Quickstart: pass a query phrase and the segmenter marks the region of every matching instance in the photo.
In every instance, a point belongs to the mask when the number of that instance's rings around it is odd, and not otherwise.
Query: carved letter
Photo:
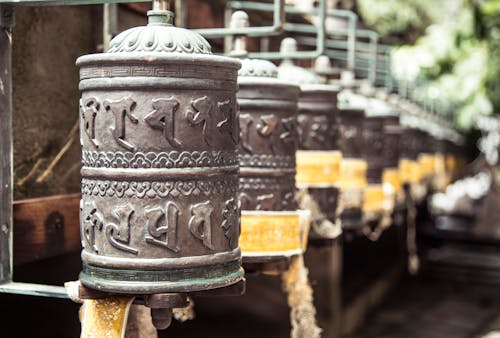
[[[118,220],[119,224],[110,223],[106,225],[106,237],[112,246],[116,247],[116,248],[136,255],[138,254],[138,250],[129,246],[130,240],[130,219],[134,211],[133,207],[129,203],[124,205],[113,208],[113,212]]]
[[[238,143],[238,125],[235,121],[235,117],[233,114],[230,98],[228,100],[218,103],[219,110],[223,113],[224,119],[217,124],[217,126],[221,132],[229,133],[235,145]]]
[[[98,149],[99,145],[95,137],[95,119],[98,111],[100,107],[100,105],[96,98],[91,97],[84,100],[82,98],[80,101],[80,110],[81,116],[83,120],[83,127],[86,133],[93,145]]]
[[[241,114],[239,119],[240,123],[241,141],[241,147],[250,153],[253,153],[253,148],[251,147],[250,138],[250,129],[253,122],[251,118],[250,114]]]
[[[209,200],[205,202],[201,203],[191,206],[190,210],[192,215],[189,221],[189,229],[195,237],[203,242],[203,245],[212,250],[214,250],[214,247],[212,243],[211,226],[211,216],[213,211],[213,207],[211,206]]]
[[[274,194],[265,194],[267,195],[262,195],[257,197],[257,203],[256,210],[262,210],[266,211],[275,210],[274,205],[275,207],[276,202]]]
[[[112,133],[114,138],[119,145],[126,149],[130,151],[134,151],[135,147],[134,145],[126,141],[125,140],[126,134],[126,130],[125,117],[128,117],[132,123],[137,124],[138,120],[132,113],[136,105],[136,103],[131,97],[127,97],[119,100],[105,100],[103,104],[107,111],[111,111],[114,116],[115,124],[114,122],[114,127],[109,127]]]
[[[276,128],[279,121],[279,119],[273,114],[267,114],[269,115],[264,115],[260,117],[260,121],[257,125],[256,127],[259,134],[265,137],[267,137],[271,135]]]
[[[273,114],[268,114],[270,115],[264,115],[260,117],[260,121],[256,126],[257,132],[262,136],[268,138],[270,138],[272,134],[276,129],[279,121],[278,117]],[[275,153],[272,140],[268,140],[268,145],[270,149],[273,154]]]
[[[202,131],[202,136],[204,141],[209,145],[211,145],[207,137],[207,125],[210,125],[211,119],[211,112],[213,105],[207,96],[202,97],[197,99],[192,100],[191,104],[195,111],[196,112],[190,111],[186,111],[186,117],[189,122],[193,125],[203,124]]]
[[[238,212],[237,205],[235,202],[234,197],[225,202],[225,207],[222,213],[223,223],[222,221],[221,227],[223,228],[225,237],[228,239],[229,247],[232,249],[236,248],[240,231],[240,225],[238,221]]]
[[[167,248],[175,252],[179,252],[179,249],[177,241],[177,226],[179,211],[179,209],[174,202],[170,201],[166,205],[165,210],[159,207],[147,208],[145,209],[145,213],[147,220],[146,227],[149,234],[146,234],[145,238],[146,242]],[[163,217],[165,220],[165,225],[158,226]]]
[[[281,120],[282,124],[285,131],[280,134],[280,139],[286,144],[291,144],[295,141],[296,127],[296,119],[292,117],[288,118],[285,118]]]
[[[180,142],[175,138],[175,114],[179,106],[179,101],[174,98],[175,97],[171,97],[166,99],[162,98],[156,99],[152,101],[153,111],[144,117],[145,122],[153,128],[163,130],[164,137],[168,141],[171,146],[176,147],[182,146]]]
[[[95,243],[95,236],[97,230],[101,231],[103,227],[104,220],[102,215],[97,209],[95,202],[85,202],[85,209],[83,206],[83,200],[80,203],[80,209],[82,213],[83,228],[83,232],[82,236],[92,251],[98,254],[98,249]]]

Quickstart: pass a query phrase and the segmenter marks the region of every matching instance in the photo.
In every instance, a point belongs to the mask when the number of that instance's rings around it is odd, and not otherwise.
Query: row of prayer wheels
[[[419,184],[441,172],[450,176],[458,160],[449,156],[445,141],[430,139],[414,126],[404,126],[399,115],[406,108],[355,93],[354,79],[330,80],[316,72],[298,67],[285,57],[279,68],[269,61],[246,59],[245,37],[237,37],[231,57],[213,55],[207,41],[195,32],[172,26],[173,14],[156,6],[148,15],[149,25],[128,30],[113,38],[107,53],[83,56],[76,61],[80,69],[80,122],[82,153],[81,235],[83,248],[81,282],[87,287],[113,293],[137,294],[180,293],[225,287],[243,280],[242,258],[256,263],[302,253],[306,246],[309,218],[306,200],[319,209],[322,217],[313,218],[311,238],[329,236],[314,224],[328,219],[332,225],[361,223],[391,212],[399,197],[402,183]],[[233,16],[233,27],[248,26],[248,17],[242,11]],[[283,56],[297,49],[295,40],[288,38],[281,43]]]

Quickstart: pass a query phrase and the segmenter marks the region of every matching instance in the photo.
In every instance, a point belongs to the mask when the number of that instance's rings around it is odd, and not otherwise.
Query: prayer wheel
[[[343,89],[338,96],[339,128],[339,147],[343,157],[341,165],[341,177],[340,181],[341,191],[341,205],[342,211],[340,216],[344,228],[356,228],[363,225],[363,214],[362,210],[365,199],[365,189],[367,185],[367,163],[363,156],[363,149],[364,145],[363,136],[363,122],[365,118],[365,110],[367,106],[367,98],[353,92],[354,82],[353,74],[347,71],[342,74],[341,82]]]
[[[295,197],[295,183],[296,165],[295,154],[297,147],[297,102],[299,94],[299,87],[292,83],[278,79],[278,69],[273,63],[263,60],[247,58],[246,37],[237,37],[231,55],[241,58],[242,66],[238,73],[238,86],[237,101],[240,108],[239,119],[241,134],[238,157],[240,166],[239,191],[242,213],[242,231],[240,242],[245,262],[249,262],[248,256],[252,256],[251,262],[255,263],[292,252],[298,253],[302,251],[301,236],[301,220],[297,211],[297,205]],[[248,17],[245,12],[237,11],[232,15],[231,28],[242,28],[248,26]]]
[[[169,292],[186,292],[224,287],[240,281],[243,277],[239,245],[240,215],[238,199],[238,151],[239,129],[236,98],[237,76],[241,63],[236,59],[212,55],[210,46],[204,38],[189,30],[173,27],[173,13],[164,9],[156,2],[153,10],[148,12],[149,22],[147,26],[132,28],[114,37],[107,53],[82,56],[77,61],[80,71],[80,124],[83,166],[82,171],[81,232],[83,245],[81,283],[87,287],[115,293],[146,294]]]
[[[337,222],[340,169],[342,156],[337,143],[338,134],[337,111],[337,96],[340,86],[331,84],[324,84],[319,76],[313,72],[304,68],[296,66],[291,59],[286,58],[286,54],[298,51],[295,39],[285,38],[281,45],[281,52],[285,57],[279,67],[279,78],[287,82],[300,85],[300,93],[298,103],[298,129],[297,176],[296,183],[298,188],[310,195],[323,215],[319,217],[313,217],[311,228],[310,239],[328,237],[328,227],[321,229],[319,225],[325,218],[331,222]],[[305,202],[300,208],[308,208]]]

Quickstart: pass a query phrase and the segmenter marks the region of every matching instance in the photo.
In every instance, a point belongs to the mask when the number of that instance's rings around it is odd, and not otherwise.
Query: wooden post
[[[0,283],[8,282],[12,280],[12,243],[13,238],[12,193],[13,177],[12,124],[12,48],[11,29],[14,23],[14,11],[12,6],[6,5],[0,5]]]

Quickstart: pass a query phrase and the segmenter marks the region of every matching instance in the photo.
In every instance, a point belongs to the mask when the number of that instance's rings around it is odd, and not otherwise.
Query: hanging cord
[[[408,261],[408,270],[411,275],[414,275],[418,273],[420,265],[418,254],[416,238],[416,220],[417,212],[416,205],[412,197],[410,185],[405,183],[404,188],[405,198],[407,210],[407,239]]]
[[[311,226],[315,234],[319,235],[324,238],[336,238],[340,236],[342,232],[340,219],[337,217],[335,222],[330,221],[327,217],[321,210],[318,204],[310,194],[308,193],[307,188],[300,188],[297,192],[297,199],[299,202],[299,208],[303,210],[310,210],[311,214]]]
[[[290,307],[290,319],[292,327],[291,334],[291,338],[320,338],[322,330],[318,326],[316,320],[316,310],[313,303],[313,292],[308,279],[308,270],[305,266],[302,254],[292,258],[290,266],[288,270],[282,274],[283,289],[287,293],[288,303]]]
[[[378,217],[370,215],[364,219],[369,219],[378,218],[378,221],[376,227],[372,229],[369,225],[362,227],[362,232],[369,240],[374,242],[377,241],[385,230],[390,227],[393,222],[392,217],[394,210],[396,197],[395,194],[394,189],[389,193],[385,193],[384,204],[382,212],[378,214]]]

